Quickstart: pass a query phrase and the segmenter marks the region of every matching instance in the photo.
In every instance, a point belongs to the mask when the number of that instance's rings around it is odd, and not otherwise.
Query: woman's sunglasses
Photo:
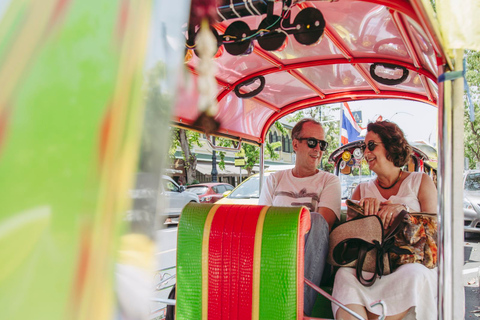
[[[374,151],[374,149],[375,149],[377,145],[382,144],[382,142],[378,142],[370,141],[368,143],[363,145],[363,147],[364,151],[367,147],[369,151]]]
[[[297,138],[297,140],[301,141],[305,140],[307,141],[307,145],[308,147],[313,149],[314,148],[319,144],[319,147],[321,151],[325,151],[327,149],[328,145],[328,143],[327,142],[323,140],[319,140],[314,138]]]

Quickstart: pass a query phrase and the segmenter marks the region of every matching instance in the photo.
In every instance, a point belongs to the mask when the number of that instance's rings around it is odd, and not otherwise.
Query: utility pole
[[[212,178],[212,182],[217,182],[217,177],[218,173],[216,165],[216,152],[213,148],[212,155],[212,169],[211,174]],[[215,145],[215,138],[213,135],[212,140],[213,145]]]

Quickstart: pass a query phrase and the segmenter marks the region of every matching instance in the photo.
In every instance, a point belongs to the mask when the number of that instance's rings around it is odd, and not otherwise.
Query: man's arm
[[[318,213],[319,213],[324,217],[327,222],[329,226],[329,231],[331,231],[331,229],[337,218],[337,217],[333,210],[330,209],[325,207],[319,207],[318,209]]]
[[[260,193],[258,205],[267,205],[271,206],[273,203],[273,195],[275,187],[274,174],[270,174],[265,180],[265,182],[263,185]]]
[[[341,190],[340,181],[337,176],[331,176],[325,183],[325,185],[320,195],[320,201],[317,210],[325,219],[327,221],[330,231],[335,221],[340,217],[341,203]]]

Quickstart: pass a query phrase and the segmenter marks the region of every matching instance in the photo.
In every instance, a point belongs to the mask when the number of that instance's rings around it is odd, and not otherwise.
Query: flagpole
[[[341,104],[340,112],[339,129],[339,147],[342,146],[342,133],[343,113],[344,115],[343,108],[343,103],[339,103]]]

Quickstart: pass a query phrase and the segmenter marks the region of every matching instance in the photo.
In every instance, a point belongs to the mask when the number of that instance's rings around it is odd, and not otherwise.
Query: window
[[[162,179],[163,184],[165,191],[179,192],[179,188],[171,181],[167,179]]]
[[[464,189],[468,191],[480,191],[480,173],[469,173],[466,178],[465,183]]]
[[[214,187],[213,188],[214,192],[218,194],[223,194],[226,190],[224,186],[225,185],[218,185]]]

